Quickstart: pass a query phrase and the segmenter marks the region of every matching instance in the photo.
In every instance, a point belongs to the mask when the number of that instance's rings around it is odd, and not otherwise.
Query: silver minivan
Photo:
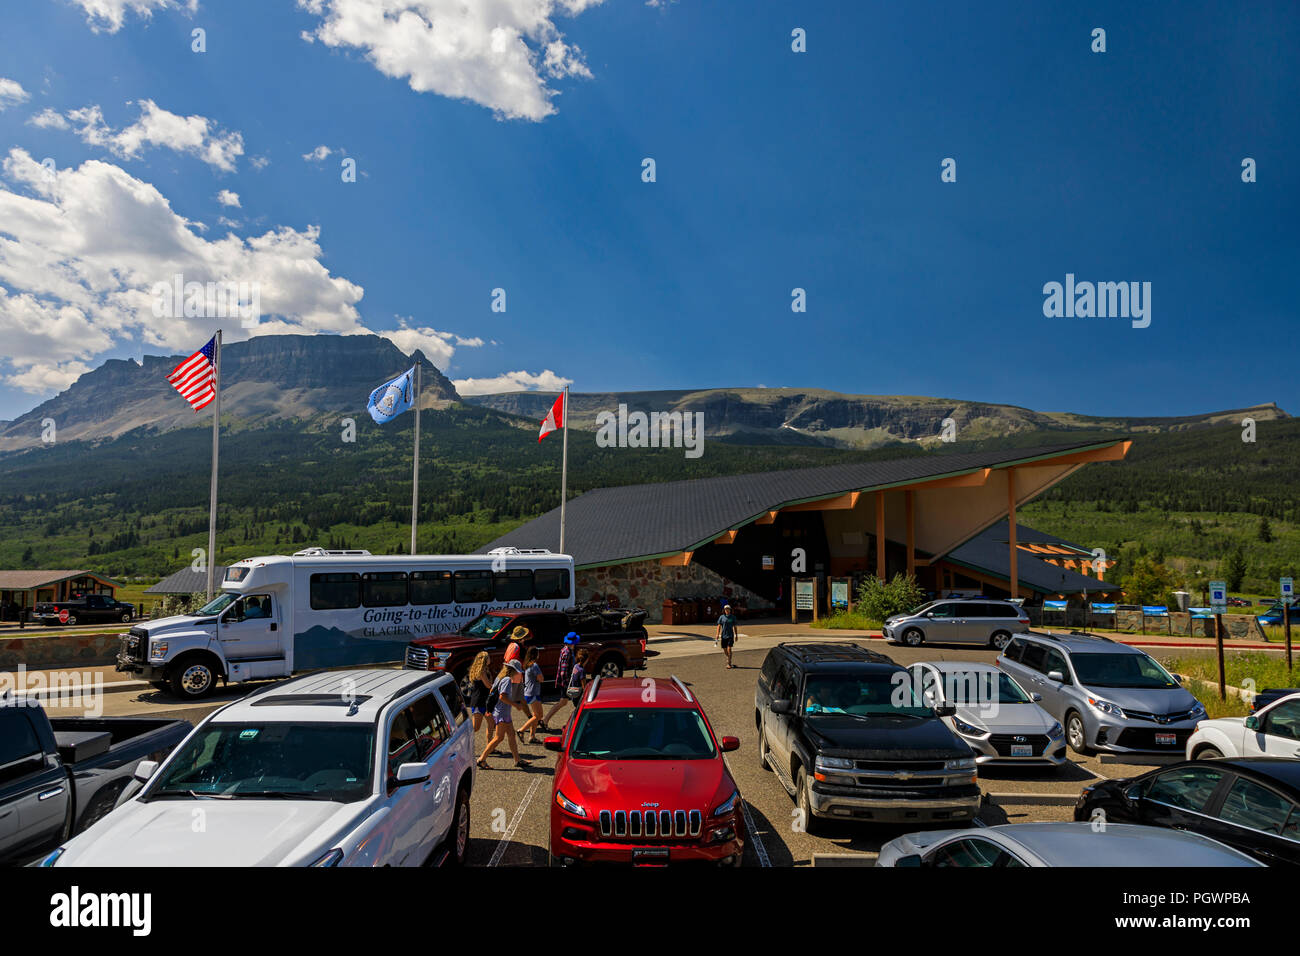
[[[1015,634],[1025,633],[1029,627],[1029,618],[1021,607],[1007,600],[950,598],[929,602],[909,613],[890,616],[883,624],[883,635],[887,641],[914,647],[926,643],[966,643],[1003,649]]]

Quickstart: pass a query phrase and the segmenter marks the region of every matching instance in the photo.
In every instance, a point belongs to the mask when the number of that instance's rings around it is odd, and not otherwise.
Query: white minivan
[[[470,798],[475,779],[473,726],[452,676],[403,670],[328,671],[269,686],[211,713],[161,764],[141,762],[135,776],[144,785],[109,814],[47,856],[41,866],[407,866],[464,862],[468,845]]]

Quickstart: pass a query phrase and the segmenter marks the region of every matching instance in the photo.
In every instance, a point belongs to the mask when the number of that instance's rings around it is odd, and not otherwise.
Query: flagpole
[[[420,395],[421,373],[420,363],[417,361],[415,373],[414,400],[415,414],[413,466],[413,483],[411,525],[411,542],[410,555],[417,554],[418,494],[420,422]]]
[[[219,429],[221,398],[220,354],[221,350],[222,332],[219,327],[216,332],[213,356],[214,387],[215,393],[213,404],[212,462],[210,482],[210,501],[206,593],[209,601],[214,595],[216,552],[216,530],[219,436]]]
[[[567,446],[569,419],[568,403],[569,389],[566,384],[563,393],[562,415],[563,435],[561,512],[560,519],[560,553],[564,553],[565,533],[565,508],[567,496]]]

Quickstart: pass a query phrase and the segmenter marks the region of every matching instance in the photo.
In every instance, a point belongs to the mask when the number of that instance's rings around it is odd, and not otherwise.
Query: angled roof
[[[90,576],[118,587],[118,583],[100,573],[86,570],[14,570],[10,571],[0,571],[0,590],[25,590],[41,587],[79,577]]]
[[[172,574],[156,584],[146,589],[144,593],[153,594],[190,594],[198,592],[205,592],[207,587],[207,577],[206,572],[196,572],[189,565],[185,568]],[[215,569],[215,578],[218,582],[224,579],[226,566],[217,565]]]
[[[593,489],[567,503],[565,548],[579,568],[662,557],[698,548],[724,532],[748,524],[770,510],[856,491],[874,490],[969,473],[988,468],[1001,468],[1118,444],[1118,440],[951,454],[938,454],[801,469]],[[559,540],[559,507],[481,547],[480,552],[503,546],[557,549]]]
[[[1073,570],[1051,564],[1020,549],[1017,555],[1017,576],[1021,585],[1042,594],[1110,592],[1119,590],[1117,583],[1101,581]],[[989,574],[1010,581],[1010,566],[1008,547],[1009,523],[1003,520],[948,553],[942,560]],[[1017,543],[1045,541],[1087,553],[1079,546],[1017,523]]]

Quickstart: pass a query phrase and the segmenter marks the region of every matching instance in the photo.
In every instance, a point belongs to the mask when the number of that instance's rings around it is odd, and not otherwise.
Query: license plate
[[[1176,745],[1177,739],[1176,734],[1170,733],[1161,733],[1157,732],[1155,735],[1155,743],[1158,745]]]
[[[670,852],[668,848],[634,848],[632,851],[632,860],[636,862],[664,862],[668,861]]]
[[[1011,747],[1011,756],[1016,757],[1028,757],[1033,756],[1033,749],[1031,745],[1017,745],[1013,744]]]

